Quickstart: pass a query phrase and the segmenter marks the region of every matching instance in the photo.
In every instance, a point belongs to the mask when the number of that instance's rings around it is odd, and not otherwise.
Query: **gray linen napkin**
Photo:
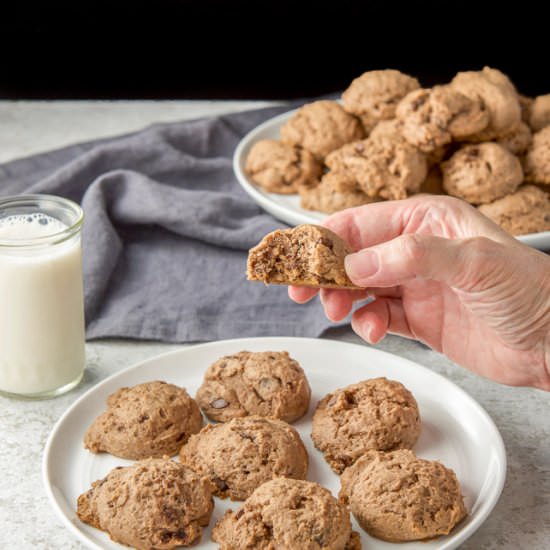
[[[155,125],[133,134],[76,145],[0,165],[0,194],[45,193],[67,197],[82,204],[86,217],[83,235],[85,299],[88,338],[121,337],[177,342],[200,341],[249,336],[317,336],[332,324],[324,316],[317,300],[305,306],[294,305],[287,297],[286,288],[247,282],[245,276],[247,250],[259,241],[263,235],[283,225],[260,209],[239,186],[232,171],[232,154],[239,140],[259,123],[289,108],[277,107],[199,120]]]

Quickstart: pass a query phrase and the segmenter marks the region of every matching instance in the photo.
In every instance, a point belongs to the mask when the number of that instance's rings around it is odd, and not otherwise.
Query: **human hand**
[[[353,312],[352,323],[353,330],[370,343],[378,343],[388,332],[419,340],[480,375],[508,385],[525,385],[550,390],[550,257],[520,243],[463,201],[444,196],[424,196],[404,200],[371,204],[343,211],[328,218],[324,224],[344,239],[357,252],[346,257],[346,270],[353,283],[365,287],[365,291],[322,290],[320,295],[327,317],[334,321],[342,320],[350,313],[353,303],[371,296],[376,299]],[[316,294],[317,290],[290,286],[289,295],[295,302],[304,303]]]

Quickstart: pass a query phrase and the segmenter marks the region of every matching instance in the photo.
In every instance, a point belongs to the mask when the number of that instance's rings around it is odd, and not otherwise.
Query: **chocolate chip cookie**
[[[211,365],[205,373],[203,382],[197,393],[196,399],[203,411],[211,420],[225,422],[235,418],[256,415],[273,417],[292,422],[303,416],[308,410],[311,391],[304,372],[298,363],[285,351],[279,352],[275,351],[257,352],[242,351],[233,355],[223,357]]]
[[[284,230],[277,230],[265,236],[260,243],[249,251],[247,267],[247,279],[253,281],[261,281],[267,284],[278,284],[306,286],[317,288],[323,288],[354,289],[358,288],[349,280],[344,267],[344,258],[352,251],[342,239],[326,228],[320,226],[307,224]]]
[[[467,514],[464,504],[459,483],[454,472],[438,462],[425,460],[416,457],[412,451],[404,449],[390,452],[368,451],[341,475],[341,483],[340,500],[349,507],[362,528],[374,537],[393,542],[401,542],[426,539],[448,534]]]
[[[335,472],[340,474],[369,449],[388,450],[403,448],[411,448],[419,437],[421,426],[418,406],[412,394],[399,382],[381,378],[374,378],[339,389],[323,398],[319,403],[312,419],[312,438],[316,448],[324,453],[324,458]]]
[[[514,155],[519,156],[524,155],[530,147],[532,140],[532,133],[528,125],[521,121],[520,124],[513,130],[497,139],[496,142],[501,145]]]
[[[402,135],[410,143],[426,153],[430,153],[454,140],[459,140],[473,134],[480,132],[486,128],[489,122],[489,114],[481,100],[468,97],[450,86],[436,86],[430,89],[419,89],[409,93],[399,104],[396,111],[397,118],[403,122]]]
[[[365,133],[360,123],[356,118],[345,111],[337,102],[328,100],[322,100],[303,105],[281,128],[280,135],[283,142],[294,146],[298,146],[308,150],[321,160],[330,152],[340,147],[344,144],[364,137]]]
[[[418,191],[427,174],[427,158],[421,151],[404,140],[382,134],[378,134],[376,138],[371,137],[367,139],[348,144],[328,155],[325,162],[332,171],[343,174],[357,183],[358,187],[371,198],[402,199]]]
[[[348,510],[336,500],[328,490],[315,483],[299,480],[279,478],[261,485],[236,512],[227,511],[213,529],[212,539],[219,544],[221,550],[272,550],[276,549],[315,550],[359,550],[361,546],[358,534],[352,531]]]
[[[130,388],[122,388],[110,395],[107,401],[108,408],[91,425],[84,437],[84,446],[93,453],[106,452],[122,458],[135,459],[176,455],[191,434],[197,433],[202,428],[202,418],[199,407],[183,388],[160,381],[140,384]]]
[[[374,202],[378,199],[370,197],[360,188],[355,180],[346,174],[331,171],[323,176],[319,185],[311,188],[302,188],[300,191],[300,204],[302,208],[328,213],[334,213],[349,208],[355,207]]]
[[[492,220],[509,233],[513,235],[522,235],[550,230],[550,195],[541,189],[533,185],[523,185],[515,192],[491,203],[478,206],[479,211]]]
[[[203,527],[208,525],[214,506],[210,483],[186,467],[171,460],[163,459],[149,459],[138,462],[131,466],[114,468],[105,478],[92,483],[92,488],[78,497],[77,514],[80,520],[108,533],[112,540],[140,550],[148,550],[152,549],[167,550],[180,546],[190,546],[201,538]]]
[[[448,194],[465,200],[473,204],[483,204],[491,202],[515,191],[522,182],[523,178],[523,172],[519,159],[499,144],[491,142],[465,146],[460,149],[447,161],[442,164],[443,178],[443,187]]]
[[[469,141],[483,141],[495,139],[507,134],[519,125],[521,118],[521,109],[517,92],[510,80],[501,71],[485,66],[481,71],[458,72],[451,82],[451,87],[475,101],[481,100],[482,104],[489,115],[489,122],[485,129],[468,137]]]
[[[397,105],[402,98],[412,91],[420,87],[418,80],[397,70],[388,69],[369,71],[364,73],[353,81],[342,95],[343,106],[347,111],[359,117],[367,132],[370,132],[379,121],[394,118]]]
[[[534,133],[532,143],[525,157],[524,161],[525,177],[526,181],[541,184],[550,185],[550,125]]]
[[[297,193],[301,187],[309,187],[317,184],[322,172],[322,166],[308,150],[301,148],[287,145],[275,140],[262,140],[253,145],[246,159],[245,172],[254,182],[268,192],[282,194],[288,194]]]
[[[308,467],[308,455],[298,432],[290,425],[279,419],[254,416],[235,418],[226,423],[206,426],[201,432],[192,436],[180,452],[180,461],[198,474],[207,477],[215,487],[214,494],[222,498],[228,497],[232,500],[243,500],[250,496],[254,490],[267,481],[279,477],[286,477],[296,479],[306,479]]]

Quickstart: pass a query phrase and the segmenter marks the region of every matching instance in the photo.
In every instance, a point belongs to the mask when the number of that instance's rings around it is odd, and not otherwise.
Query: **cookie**
[[[459,483],[454,472],[436,461],[430,461],[417,458],[412,451],[404,449],[390,452],[368,451],[352,466],[345,471],[341,477],[340,501],[350,507],[351,511],[363,529],[373,536],[391,542],[401,542],[426,539],[448,534],[467,514]]]
[[[352,531],[349,513],[327,489],[315,483],[301,480],[278,478],[264,484],[257,489],[236,512],[229,510],[215,526],[212,533],[212,540],[220,544],[220,550],[295,550],[360,550],[361,546],[358,534]]]
[[[344,174],[331,171],[324,175],[319,185],[311,188],[304,188],[300,189],[300,204],[303,209],[312,210],[328,213],[334,213],[345,209],[359,206],[370,203],[375,202],[376,198],[369,197],[360,189],[355,180]]]
[[[545,95],[542,95],[535,98],[530,106],[529,115],[529,124],[532,130],[536,132],[542,129],[550,124],[550,93]]]
[[[223,422],[236,418],[254,415],[279,418],[287,422],[292,422],[302,417],[308,411],[311,392],[307,379],[300,365],[285,351],[275,351],[257,352],[242,351],[233,355],[223,357],[211,365],[205,373],[203,382],[197,393],[196,399],[206,416],[214,421]]]
[[[279,477],[286,477],[296,479],[306,479],[308,467],[308,455],[299,434],[292,426],[279,419],[253,416],[235,418],[226,423],[207,426],[197,434],[192,436],[180,452],[180,461],[198,474],[208,478],[216,488],[214,494],[222,498],[228,497],[232,500],[243,500],[250,496],[254,490],[267,481]]]
[[[87,431],[84,438],[84,447],[94,453],[107,452],[118,457],[137,460],[152,457],[174,456],[191,435],[201,430],[202,418],[199,407],[183,388],[159,381],[140,384],[130,388],[121,388],[107,398],[108,409],[97,417]]]
[[[473,204],[483,204],[491,202],[515,191],[523,180],[523,172],[519,159],[499,144],[491,142],[483,143],[465,146],[452,155],[450,159],[442,164],[443,180],[443,187],[448,194],[465,200]]]
[[[343,92],[342,97],[344,108],[349,112],[359,117],[367,132],[370,132],[379,121],[394,118],[397,105],[408,93],[420,87],[419,80],[394,69],[369,71],[354,79],[348,88]]]
[[[247,269],[247,279],[253,281],[261,281],[267,284],[280,284],[312,287],[317,288],[358,289],[347,277],[344,266],[344,258],[352,251],[342,239],[326,228],[320,226],[307,224],[284,230],[277,230],[265,236],[260,243],[249,251]]]
[[[378,133],[376,138],[370,137],[368,139],[348,144],[328,155],[325,161],[327,165],[332,171],[341,173],[356,182],[359,188],[371,198],[402,199],[418,191],[427,174],[427,163],[426,156],[415,147],[409,144],[403,139],[399,140]]]
[[[513,235],[522,235],[546,231],[550,231],[550,195],[534,185],[523,185],[514,193],[506,196],[491,203],[479,206],[478,210],[506,231]]]
[[[520,122],[519,126],[507,134],[497,139],[496,142],[501,145],[514,155],[520,156],[525,154],[531,145],[532,139],[532,133],[528,125],[523,122]]]
[[[480,71],[458,72],[451,82],[451,87],[475,101],[481,101],[489,116],[489,123],[485,129],[467,137],[471,141],[483,141],[495,139],[507,134],[518,126],[521,120],[521,109],[517,92],[508,77],[498,70],[486,66]]]
[[[108,533],[112,540],[140,550],[161,549],[166,550],[181,546],[190,546],[201,538],[203,527],[208,525],[214,506],[210,483],[203,479],[186,467],[171,460],[163,459],[147,459],[124,468],[120,467],[114,469],[103,479],[94,482],[89,490],[78,497],[77,514],[80,520]]]
[[[480,132],[486,128],[489,122],[489,113],[479,99],[473,99],[465,95],[449,86],[436,86],[430,89],[419,89],[409,93],[397,106],[396,115],[403,122],[402,135],[410,143],[426,153],[430,153],[454,140],[459,140],[473,134]]]
[[[316,185],[322,173],[322,166],[308,150],[287,145],[275,140],[262,140],[253,145],[246,159],[245,171],[252,181],[269,193],[290,194],[297,193],[300,188]]]
[[[533,98],[520,94],[518,94],[519,103],[520,103],[522,121],[528,125],[530,124],[531,107],[533,102]]]
[[[547,126],[533,135],[532,143],[525,157],[524,161],[525,177],[526,181],[541,184],[550,185],[550,127]]]
[[[419,437],[421,426],[418,406],[413,396],[401,383],[383,378],[374,378],[351,385],[327,395],[319,403],[312,419],[312,438],[316,448],[324,453],[324,458],[335,472],[340,474],[369,449],[382,450],[389,450],[412,447]]]
[[[349,142],[363,138],[365,134],[360,122],[354,117],[345,111],[337,102],[328,100],[321,100],[302,106],[281,128],[280,133],[282,141],[287,144],[304,148],[308,150],[321,160],[330,152]]]

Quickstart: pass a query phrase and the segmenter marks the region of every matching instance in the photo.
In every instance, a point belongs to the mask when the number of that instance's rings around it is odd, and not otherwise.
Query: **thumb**
[[[345,270],[354,284],[364,287],[389,287],[399,285],[415,279],[433,279],[464,290],[472,290],[480,285],[489,274],[494,279],[495,273],[503,273],[507,264],[503,245],[483,237],[464,239],[449,239],[427,235],[407,234],[386,242],[349,255],[345,258]]]

